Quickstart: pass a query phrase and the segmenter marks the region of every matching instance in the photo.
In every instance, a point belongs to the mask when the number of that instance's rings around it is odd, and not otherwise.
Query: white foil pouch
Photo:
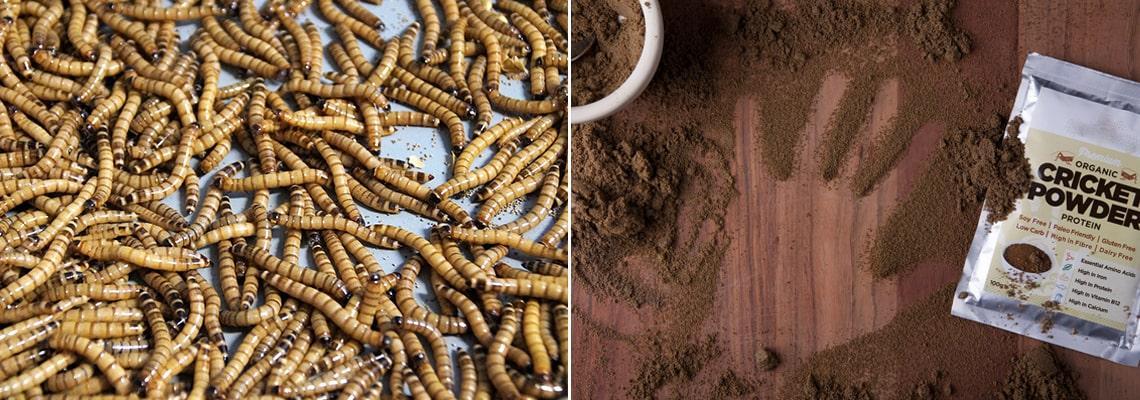
[[[1137,334],[1140,311],[1140,190],[1137,174],[1140,169],[1140,84],[1035,53],[1027,57],[1011,117],[1023,120],[1016,134],[1023,141],[1033,177],[1030,192],[1018,201],[1016,209],[1005,220],[990,224],[983,208],[951,311],[954,315],[1127,365],[1140,364],[1140,339]]]

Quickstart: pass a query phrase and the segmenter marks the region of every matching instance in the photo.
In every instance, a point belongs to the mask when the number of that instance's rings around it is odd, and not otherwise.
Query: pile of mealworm
[[[569,325],[566,235],[569,226],[566,103],[567,0],[416,0],[417,20],[391,38],[382,38],[383,22],[358,0],[271,0],[267,3],[176,0],[171,7],[157,0],[25,0],[0,2],[0,240],[0,393],[3,398],[253,398],[555,398],[565,396]],[[404,161],[383,156],[382,140],[408,126],[435,127],[451,147],[449,175],[438,179]],[[422,216],[418,232],[392,225],[364,223],[363,210]],[[327,42],[314,22],[297,17],[309,7],[330,25]],[[401,248],[399,265],[384,265],[372,250]],[[515,81],[524,89],[523,99],[502,93],[500,83]],[[415,285],[427,284],[438,305],[425,304]],[[233,349],[222,333],[241,333]],[[222,86],[223,71],[240,79]],[[226,162],[236,145],[242,161]],[[519,217],[504,212],[523,201]],[[248,200],[240,211],[230,195]],[[365,56],[366,46],[375,49],[376,60]]]

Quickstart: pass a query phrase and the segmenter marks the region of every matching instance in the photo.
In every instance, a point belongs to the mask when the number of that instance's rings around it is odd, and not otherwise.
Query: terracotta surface
[[[712,383],[726,368],[759,380],[757,398],[774,398],[783,375],[815,351],[833,346],[874,330],[889,321],[901,307],[914,303],[960,275],[961,263],[923,265],[898,279],[875,282],[861,269],[860,256],[872,232],[888,215],[895,201],[909,189],[944,130],[939,126],[927,126],[917,134],[904,160],[870,195],[857,200],[843,182],[827,184],[819,178],[811,155],[842,90],[843,77],[828,78],[816,104],[819,111],[808,125],[801,169],[791,180],[775,183],[755,158],[751,99],[742,97],[736,101],[736,157],[733,167],[740,196],[731,204],[726,218],[732,242],[720,278],[715,314],[693,332],[717,333],[725,352],[694,379],[701,384]],[[1017,74],[1028,51],[1034,51],[1140,81],[1140,1],[1068,1],[1030,0],[1000,5],[996,2],[962,1],[955,14],[960,24],[973,34],[985,25],[997,37],[977,38],[975,54],[963,61],[962,68],[972,73]],[[623,387],[636,374],[627,353],[640,351],[617,341],[574,342],[575,359],[604,358],[605,374],[576,374],[573,384],[576,399],[623,398]],[[1140,398],[1140,369],[1126,367],[1063,349],[1059,353],[1079,372],[1081,386],[1092,399]],[[594,301],[583,289],[574,289],[575,314],[586,315],[602,328],[623,332],[638,332],[642,318],[653,318],[640,311],[608,301]],[[880,89],[869,128],[853,150],[846,172],[864,156],[868,137],[894,113],[898,87],[889,82]],[[777,350],[785,362],[773,372],[756,372],[753,355],[761,346]],[[995,21],[993,7],[1017,7],[1016,20]],[[1035,339],[1021,339],[1022,350],[1037,346]],[[1015,87],[1007,88],[1012,103]]]

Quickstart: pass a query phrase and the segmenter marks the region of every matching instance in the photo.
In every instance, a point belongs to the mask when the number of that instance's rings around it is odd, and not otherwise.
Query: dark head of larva
[[[274,211],[272,211],[267,214],[267,219],[270,223],[275,224],[275,225],[279,223],[282,217],[281,213]]]
[[[382,279],[382,274],[379,272],[371,272],[369,275],[369,281],[374,284],[379,283]]]

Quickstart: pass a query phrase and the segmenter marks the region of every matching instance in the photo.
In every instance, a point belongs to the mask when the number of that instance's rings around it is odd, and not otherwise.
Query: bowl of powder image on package
[[[1023,143],[1032,178],[1028,191],[1017,202],[1016,209],[1005,219],[990,223],[984,206],[968,254],[951,311],[954,315],[1126,365],[1140,365],[1140,337],[1137,332],[1140,315],[1140,190],[1135,171],[1140,171],[1140,84],[1033,52],[1026,60],[1011,118],[1020,117],[1022,122],[1012,134]]]

